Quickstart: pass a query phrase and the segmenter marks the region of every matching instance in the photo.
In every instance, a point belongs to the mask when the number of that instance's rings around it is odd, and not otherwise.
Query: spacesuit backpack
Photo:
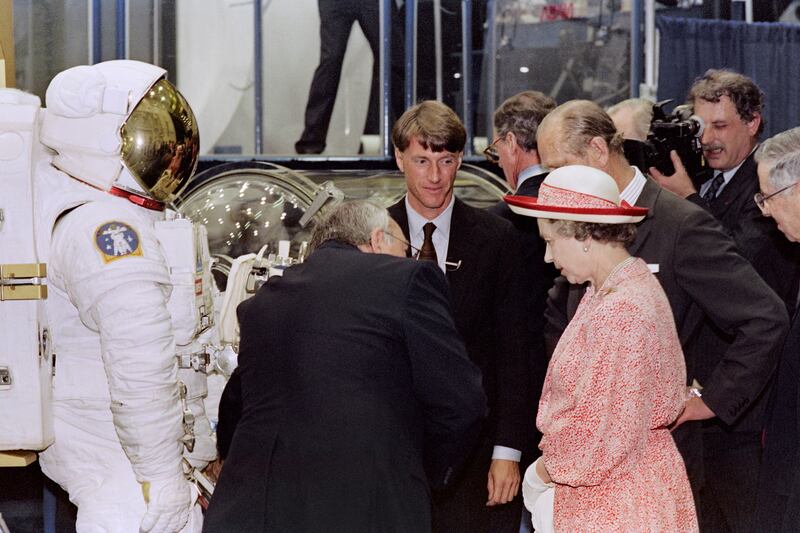
[[[0,420],[3,428],[0,432],[0,450],[42,450],[53,442],[51,399],[54,362],[49,345],[44,302],[47,297],[45,257],[37,247],[36,193],[33,180],[35,161],[47,156],[38,141],[40,102],[38,97],[12,89],[1,89],[0,94]]]

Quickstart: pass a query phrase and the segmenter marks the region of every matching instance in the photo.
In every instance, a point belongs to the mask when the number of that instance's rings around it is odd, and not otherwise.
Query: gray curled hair
[[[770,171],[769,178],[773,186],[777,189],[782,189],[800,181],[800,150],[788,154],[781,158]]]
[[[370,244],[372,231],[377,228],[387,232],[389,225],[389,215],[386,209],[368,200],[346,201],[335,207],[322,218],[314,227],[309,246],[312,251],[325,242],[333,240],[356,246]]]
[[[777,134],[769,138],[760,145],[755,154],[755,159],[757,163],[771,164],[776,162],[785,156],[793,152],[800,150],[800,127],[796,127]]]

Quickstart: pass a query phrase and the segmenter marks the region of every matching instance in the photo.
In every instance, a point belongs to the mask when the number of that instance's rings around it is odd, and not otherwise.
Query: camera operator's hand
[[[697,191],[680,158],[674,149],[670,153],[670,157],[676,172],[670,176],[665,175],[660,172],[654,167],[650,167],[649,173],[661,187],[674,193],[682,198],[686,198]]]

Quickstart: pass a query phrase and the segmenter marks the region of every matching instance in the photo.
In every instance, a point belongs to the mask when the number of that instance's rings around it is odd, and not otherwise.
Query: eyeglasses
[[[765,196],[762,192],[759,192],[754,195],[754,200],[757,205],[762,211],[766,209],[766,201],[775,196],[795,186],[799,182],[795,182],[782,188],[775,192]]]
[[[421,250],[413,245],[410,242],[387,231],[384,232],[384,233],[394,239],[404,244],[414,252],[413,258],[417,261]],[[457,261],[444,261],[445,270],[449,272],[458,270],[462,263],[461,259]]]
[[[503,140],[503,136],[496,139],[489,145],[484,149],[483,153],[486,159],[490,162],[495,164],[499,163],[499,155],[497,151],[496,144],[502,140]]]
[[[410,242],[387,231],[384,231],[385,234],[403,244],[408,248],[410,248],[414,253],[414,259],[418,256],[420,252],[419,248],[413,246]]]

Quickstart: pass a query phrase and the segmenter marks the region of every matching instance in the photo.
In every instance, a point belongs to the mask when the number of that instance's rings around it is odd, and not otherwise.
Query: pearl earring
[[[587,252],[588,254],[589,248],[588,246],[584,246],[583,249],[583,250],[586,254]]]

